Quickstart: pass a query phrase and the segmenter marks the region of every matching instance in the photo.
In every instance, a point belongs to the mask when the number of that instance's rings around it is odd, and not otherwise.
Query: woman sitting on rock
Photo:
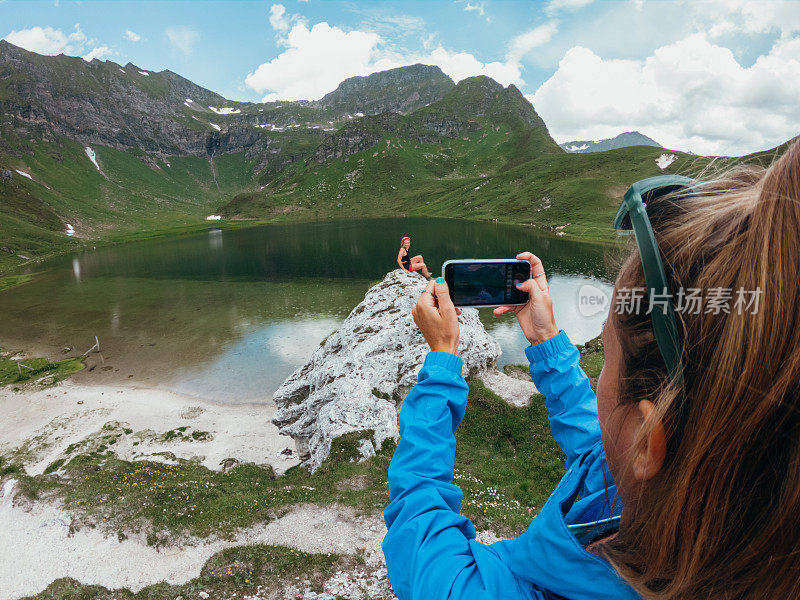
[[[430,281],[432,278],[424,262],[422,255],[417,255],[410,258],[410,251],[411,237],[403,237],[401,241],[401,246],[398,253],[397,262],[401,269],[410,272],[417,271],[421,271],[424,276]]]
[[[632,185],[614,223],[618,229],[633,229],[637,243],[616,277],[614,297],[603,331],[605,362],[595,393],[579,363],[579,351],[555,324],[546,276],[540,275],[520,285],[531,297],[524,307],[494,309],[497,314],[513,309],[530,346],[526,350],[533,381],[546,398],[552,434],[566,455],[566,474],[526,531],[519,537],[486,545],[477,542],[473,524],[459,513],[463,492],[453,484],[456,427],[464,416],[468,392],[458,351],[459,321],[444,281],[430,283],[413,310],[415,320],[431,349],[400,413],[400,440],[389,467],[389,504],[384,513],[388,531],[383,543],[390,581],[399,599],[600,599],[719,600],[800,598],[800,285],[800,143],[794,143],[770,169],[743,168],[711,183],[680,183],[678,176],[661,176]],[[681,307],[682,292],[694,289],[719,299],[718,290],[733,290],[728,308],[687,310]],[[632,289],[645,290],[639,309],[618,310],[620,300]],[[534,276],[543,272],[541,261],[528,252],[516,257],[532,262]],[[743,311],[736,308],[740,289],[748,299]]]

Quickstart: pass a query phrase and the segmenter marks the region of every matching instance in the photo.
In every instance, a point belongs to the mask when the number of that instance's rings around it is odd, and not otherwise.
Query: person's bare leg
[[[410,260],[414,266],[414,271],[421,271],[423,275],[427,278],[431,278],[432,277],[425,264],[422,255],[417,255]]]

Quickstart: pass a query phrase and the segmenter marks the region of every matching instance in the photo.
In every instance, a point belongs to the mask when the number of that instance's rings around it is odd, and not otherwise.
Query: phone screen
[[[530,265],[527,261],[470,262],[465,261],[446,264],[444,275],[450,289],[451,298],[456,306],[476,306],[485,305],[492,306],[524,304],[528,301],[528,293],[516,289],[516,283],[524,282],[531,277]]]

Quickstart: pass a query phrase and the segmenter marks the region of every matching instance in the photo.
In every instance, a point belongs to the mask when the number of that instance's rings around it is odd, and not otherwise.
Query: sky
[[[135,65],[150,70],[169,69],[232,100],[251,101],[318,99],[349,77],[419,62],[437,65],[456,82],[472,75],[488,75],[504,85],[515,85],[530,100],[558,142],[609,137],[636,129],[669,148],[704,154],[738,155],[774,147],[800,133],[800,0],[462,0],[346,1],[332,0],[128,2],[124,1],[0,0],[0,37],[39,54],[65,54]]]

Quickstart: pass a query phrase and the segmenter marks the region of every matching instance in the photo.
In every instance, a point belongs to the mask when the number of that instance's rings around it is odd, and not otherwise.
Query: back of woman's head
[[[689,414],[683,431],[674,431],[677,392],[670,384],[646,313],[611,313],[621,349],[620,404],[651,399],[673,445],[659,473],[642,485],[636,505],[625,517],[626,526],[601,551],[638,592],[647,598],[678,599],[800,598],[800,142],[795,142],[770,168],[740,167],[684,196],[665,197],[647,205],[674,299],[685,304],[676,308],[684,369],[684,389]],[[616,281],[616,288],[646,288],[638,253],[634,250],[627,258]],[[686,299],[696,293],[698,289],[702,300],[698,308]],[[647,432],[641,431],[638,442],[644,443]]]

